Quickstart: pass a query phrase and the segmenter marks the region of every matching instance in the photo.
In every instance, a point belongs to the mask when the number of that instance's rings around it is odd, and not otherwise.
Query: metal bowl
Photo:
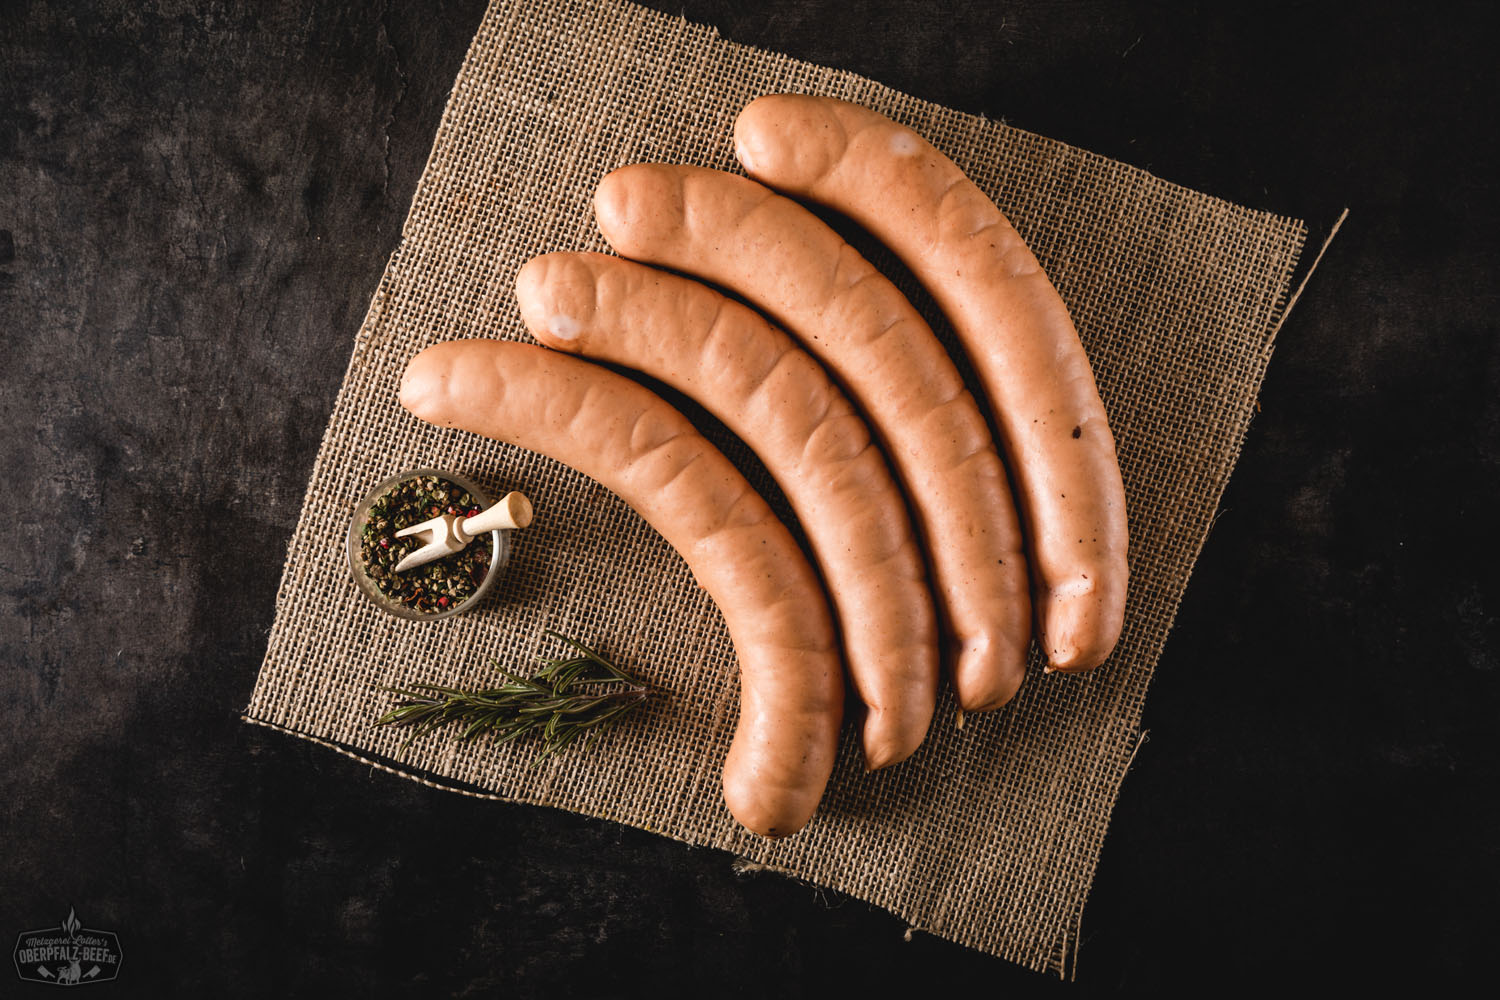
[[[465,477],[441,469],[423,468],[397,474],[376,485],[357,506],[348,531],[346,547],[350,570],[357,585],[366,598],[382,610],[396,617],[413,621],[432,621],[463,613],[475,607],[488,592],[508,561],[511,550],[508,531],[496,530],[491,532],[491,561],[489,569],[473,594],[461,603],[436,613],[421,613],[391,600],[381,593],[365,570],[359,552],[362,532],[367,522],[370,507],[383,494],[402,481],[421,476],[435,476],[460,487],[476,498],[485,509],[494,502],[480,487]]]

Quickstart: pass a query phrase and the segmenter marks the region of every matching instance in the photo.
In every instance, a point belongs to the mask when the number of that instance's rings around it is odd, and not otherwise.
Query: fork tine
[[[433,541],[415,550],[406,556],[395,565],[392,571],[398,573],[433,560],[447,554],[440,541]]]
[[[442,516],[408,526],[399,530],[395,533],[395,537],[402,538],[426,532],[434,531],[442,521]]]
[[[417,536],[425,544],[399,561],[392,570],[398,573],[459,551],[464,547],[465,541],[458,538],[452,528],[457,516],[450,514],[438,516],[427,521],[401,529],[395,533],[397,537]]]

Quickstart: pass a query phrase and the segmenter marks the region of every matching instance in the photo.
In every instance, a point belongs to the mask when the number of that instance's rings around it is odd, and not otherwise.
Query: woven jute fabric
[[[269,647],[245,717],[445,787],[590,814],[726,851],[880,905],[921,929],[1037,969],[1067,969],[1113,804],[1135,748],[1144,694],[1244,436],[1306,229],[1300,222],[1238,207],[1052,140],[906,96],[864,78],[724,41],[713,30],[618,1],[494,0],[458,76],[398,246],[359,330],[288,553]],[[738,708],[736,657],[720,615],[679,556],[622,501],[578,473],[532,453],[417,422],[397,402],[404,365],[424,346],[454,338],[527,339],[512,293],[515,272],[536,253],[604,248],[589,208],[593,188],[606,171],[636,161],[677,161],[735,170],[730,131],[737,111],[757,95],[788,91],[822,93],[869,105],[914,128],[951,156],[1006,212],[1041,260],[1076,318],[1116,435],[1130,505],[1131,587],[1124,635],[1111,661],[1087,677],[1044,675],[1036,661],[1019,697],[1002,710],[962,720],[946,689],[926,745],[905,764],[866,775],[850,725],[819,814],[801,834],[774,843],[739,829],[723,805],[719,778]],[[392,473],[426,465],[455,470],[497,495],[518,488],[534,500],[538,523],[514,537],[514,555],[497,587],[477,611],[439,622],[408,623],[380,612],[354,587],[343,543],[357,501]],[[599,645],[660,693],[588,752],[572,751],[534,768],[535,747],[426,737],[401,751],[405,733],[371,726],[391,701],[382,687],[429,681],[464,687],[494,679],[488,660],[525,669],[535,654],[554,650],[548,627]],[[674,398],[791,522],[785,503],[746,448],[697,408]],[[947,328],[909,278],[877,249],[871,251],[947,338]]]

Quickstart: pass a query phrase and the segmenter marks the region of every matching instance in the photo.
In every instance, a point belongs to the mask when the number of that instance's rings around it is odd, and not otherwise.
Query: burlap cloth
[[[269,647],[245,717],[442,786],[607,818],[735,854],[875,903],[927,931],[1037,969],[1067,969],[1077,948],[1079,921],[1116,795],[1136,747],[1143,697],[1248,425],[1306,229],[1300,222],[1244,209],[1048,139],[909,97],[863,78],[723,41],[712,30],[619,1],[494,0],[458,76],[398,246],[360,328],[288,553]],[[774,844],[741,831],[721,803],[720,771],[737,710],[736,659],[719,614],[677,555],[619,499],[578,474],[538,455],[422,424],[401,410],[395,393],[406,361],[430,343],[463,336],[527,339],[511,292],[515,271],[534,254],[561,249],[604,249],[589,208],[595,182],[612,167],[658,159],[734,169],[730,129],[737,111],[756,95],[784,90],[830,94],[875,107],[927,135],[997,200],[1036,252],[1074,314],[1111,417],[1130,502],[1131,594],[1123,639],[1110,663],[1084,679],[1042,675],[1037,665],[1011,706],[955,725],[955,703],[945,690],[928,742],[908,763],[867,776],[847,725],[839,763],[818,815],[802,834]],[[379,612],[357,592],[345,562],[344,537],[356,501],[386,475],[422,465],[454,469],[495,492],[521,488],[535,501],[539,523],[515,539],[514,556],[498,589],[477,612],[436,623],[407,623]],[[547,626],[599,645],[664,693],[596,746],[532,769],[535,748],[426,738],[400,754],[404,734],[370,725],[391,701],[380,687],[419,681],[474,685],[489,678],[487,659],[523,666],[549,646]],[[745,449],[695,407],[684,408],[786,515],[786,505]],[[931,319],[931,303],[892,269]]]

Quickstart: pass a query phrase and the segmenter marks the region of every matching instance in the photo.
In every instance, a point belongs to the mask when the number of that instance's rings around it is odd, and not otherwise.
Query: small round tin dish
[[[436,477],[466,491],[486,510],[494,501],[476,484],[466,478],[447,471],[430,468],[422,468],[397,474],[376,485],[359,503],[349,526],[346,545],[349,567],[357,586],[367,599],[382,610],[396,617],[413,621],[434,621],[462,613],[475,607],[484,597],[508,562],[511,550],[508,531],[498,529],[489,533],[490,553],[490,566],[473,593],[459,603],[433,612],[425,612],[411,608],[383,594],[368,573],[361,555],[361,542],[372,505],[397,485],[416,477]],[[476,538],[474,546],[482,543]]]

